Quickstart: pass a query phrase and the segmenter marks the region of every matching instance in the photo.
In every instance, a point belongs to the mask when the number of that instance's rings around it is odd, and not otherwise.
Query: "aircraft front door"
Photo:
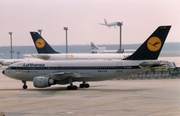
[[[122,70],[122,62],[118,62],[116,68],[117,72],[121,72]]]

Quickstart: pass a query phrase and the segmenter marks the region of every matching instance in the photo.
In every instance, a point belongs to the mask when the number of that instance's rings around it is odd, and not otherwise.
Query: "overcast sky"
[[[119,44],[119,27],[115,28],[113,27],[109,28],[98,23],[104,23],[104,18],[108,22],[112,22],[116,21],[123,22],[122,31],[122,44],[131,44],[142,43],[158,26],[163,25],[172,25],[171,29],[166,42],[180,42],[180,0],[0,0],[0,46],[10,46],[10,36],[7,32],[13,32],[13,45],[17,46],[24,45],[33,45],[33,42],[29,33],[31,31],[37,31],[38,29],[42,29],[42,36],[52,45],[65,45],[65,32],[62,27],[68,27],[68,44],[72,45],[83,44],[90,44],[91,41],[97,44]]]

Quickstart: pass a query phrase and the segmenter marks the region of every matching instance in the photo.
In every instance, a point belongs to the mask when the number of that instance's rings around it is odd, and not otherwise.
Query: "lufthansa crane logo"
[[[39,48],[43,48],[45,45],[45,41],[41,38],[40,38],[36,40],[36,46]]]
[[[71,58],[74,58],[74,55],[72,54],[68,56]]]
[[[151,37],[147,42],[147,46],[149,50],[154,52],[158,51],[161,47],[162,45],[161,40],[157,37]]]

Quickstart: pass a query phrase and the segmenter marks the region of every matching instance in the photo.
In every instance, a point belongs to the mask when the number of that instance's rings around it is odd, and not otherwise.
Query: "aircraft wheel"
[[[73,86],[75,85],[71,86],[67,86],[67,90],[77,90],[77,86]]]
[[[80,88],[84,88],[84,84],[80,84],[79,86]]]
[[[26,81],[22,81],[24,85],[23,84],[23,89],[27,89],[29,87],[26,85]]]
[[[24,84],[23,89],[27,89],[28,87],[29,86],[25,85]]]
[[[81,83],[79,87],[82,88],[89,88],[91,86],[87,83],[82,83],[82,85]]]
[[[67,90],[71,90],[72,88],[72,86],[67,86]]]
[[[77,86],[72,86],[72,90],[77,90]]]
[[[91,86],[89,84],[85,84],[84,86],[85,88],[89,88]]]

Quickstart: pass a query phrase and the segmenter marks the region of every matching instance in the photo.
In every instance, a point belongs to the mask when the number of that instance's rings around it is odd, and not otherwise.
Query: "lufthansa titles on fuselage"
[[[24,63],[23,66],[24,67],[44,67],[46,65],[44,64],[40,64],[28,63],[29,64]]]

